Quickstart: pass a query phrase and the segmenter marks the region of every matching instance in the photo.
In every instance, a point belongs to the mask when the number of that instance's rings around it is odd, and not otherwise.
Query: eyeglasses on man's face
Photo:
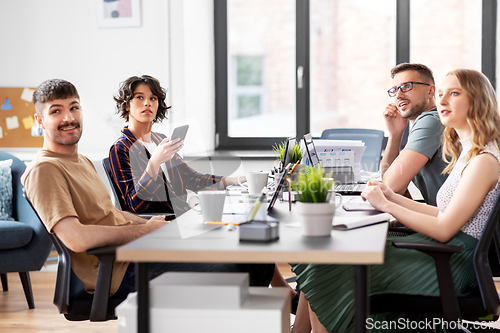
[[[395,97],[399,89],[404,93],[412,90],[413,88],[413,84],[420,84],[430,86],[430,84],[420,82],[416,82],[410,81],[411,82],[406,82],[400,85],[401,86],[396,86],[389,89],[387,92],[390,97]]]

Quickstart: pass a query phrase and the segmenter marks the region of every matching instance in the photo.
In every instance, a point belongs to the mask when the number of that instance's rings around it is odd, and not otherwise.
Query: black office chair
[[[113,177],[110,166],[109,157],[102,159],[102,164],[111,187],[114,197],[115,201],[115,205],[119,210],[123,210],[123,207],[125,207],[125,204],[123,196],[121,196],[121,192]]]
[[[34,207],[24,193],[24,196],[52,241],[58,253],[58,262],[56,283],[53,304],[57,306],[59,313],[63,314],[67,320],[74,321],[90,320],[91,321],[104,321],[117,318],[114,313],[114,309],[125,300],[126,295],[114,295],[109,298],[111,282],[113,263],[115,259],[115,251],[116,247],[105,247],[88,250],[86,254],[98,256],[99,261],[99,265],[95,291],[93,295],[89,294],[83,290],[75,295],[70,296],[71,279],[78,279],[71,269],[71,258],[68,249],[63,243],[55,234],[47,232],[41,219]]]
[[[125,203],[124,198],[121,194],[120,189],[116,183],[111,170],[110,166],[109,157],[102,159],[102,164],[109,182],[114,196],[115,202],[115,206],[120,210],[125,210],[124,207],[126,207]],[[163,213],[148,213],[138,214],[138,216],[148,219],[156,215],[165,215],[165,220],[172,220],[176,218],[175,214],[171,213]]]
[[[323,131],[320,139],[343,140],[360,140],[364,142],[366,147],[361,159],[361,170],[375,172],[379,170],[382,150],[382,145],[384,137],[384,132],[380,130],[353,128],[337,128],[333,129],[328,129]]]
[[[478,283],[478,287],[471,295],[464,297],[456,297],[450,265],[450,259],[453,254],[461,252],[463,248],[444,244],[438,244],[407,242],[393,242],[394,247],[417,250],[432,256],[435,262],[440,292],[441,297],[436,297],[413,295],[388,294],[371,296],[370,301],[371,313],[398,312],[420,313],[426,316],[439,317],[451,322],[463,319],[474,321],[496,321],[500,314],[500,299],[495,287],[488,259],[493,237],[497,237],[496,232],[500,218],[500,198],[499,196],[476,247],[473,259],[475,273]]]

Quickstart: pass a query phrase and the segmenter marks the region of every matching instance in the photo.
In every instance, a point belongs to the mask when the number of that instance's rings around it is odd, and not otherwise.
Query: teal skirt
[[[298,264],[291,267],[297,278],[298,287],[303,292],[311,307],[327,330],[331,332],[354,332],[353,320],[354,314],[354,267],[350,265],[334,265]],[[391,245],[393,241],[440,243],[432,238],[417,233],[404,237],[388,237],[386,243],[384,265],[371,265],[369,269],[370,283],[370,295],[390,293],[435,296],[439,296],[439,290],[434,261],[431,257],[418,251],[396,248]],[[477,240],[469,235],[459,232],[445,244],[463,247],[464,251],[451,257],[451,267],[456,291],[458,296],[467,296],[477,285],[472,259]],[[409,320],[419,320],[418,316],[399,313],[385,313],[371,316],[370,322],[396,321],[400,318],[405,318]],[[382,332],[399,331],[383,329]],[[407,328],[401,331],[407,332],[412,331]]]

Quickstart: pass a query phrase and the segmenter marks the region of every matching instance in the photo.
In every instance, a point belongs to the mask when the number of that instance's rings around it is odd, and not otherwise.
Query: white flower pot
[[[330,236],[332,230],[333,218],[335,212],[336,206],[334,202],[316,203],[312,203],[296,202],[296,213],[300,215],[301,219],[301,224],[302,234],[305,236],[321,237],[322,236]]]

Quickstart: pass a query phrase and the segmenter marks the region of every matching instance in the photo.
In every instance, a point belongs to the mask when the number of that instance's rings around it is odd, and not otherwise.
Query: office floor
[[[0,291],[0,332],[19,333],[71,332],[72,333],[86,333],[90,332],[99,333],[118,333],[118,321],[111,321],[100,323],[92,323],[87,321],[79,322],[75,322],[67,321],[63,315],[59,314],[56,308],[52,303],[56,276],[54,263],[38,272],[30,272],[35,304],[35,309],[29,310],[19,278],[19,274],[11,273],[8,274],[9,291],[5,292]],[[288,265],[284,264],[279,266],[285,278],[293,275],[290,270]]]
[[[64,316],[59,314],[56,308],[52,303],[55,281],[56,277],[55,270],[55,265],[49,265],[41,271],[30,273],[35,303],[35,309],[29,311],[19,278],[18,274],[8,273],[9,291],[5,292],[0,291],[0,332],[27,333],[63,332],[80,333],[118,333],[118,321],[111,321],[100,323],[91,323],[87,321],[79,322],[75,322],[67,321]],[[280,271],[286,277],[294,276],[287,264],[279,264]],[[497,291],[500,291],[500,282],[496,282]]]

